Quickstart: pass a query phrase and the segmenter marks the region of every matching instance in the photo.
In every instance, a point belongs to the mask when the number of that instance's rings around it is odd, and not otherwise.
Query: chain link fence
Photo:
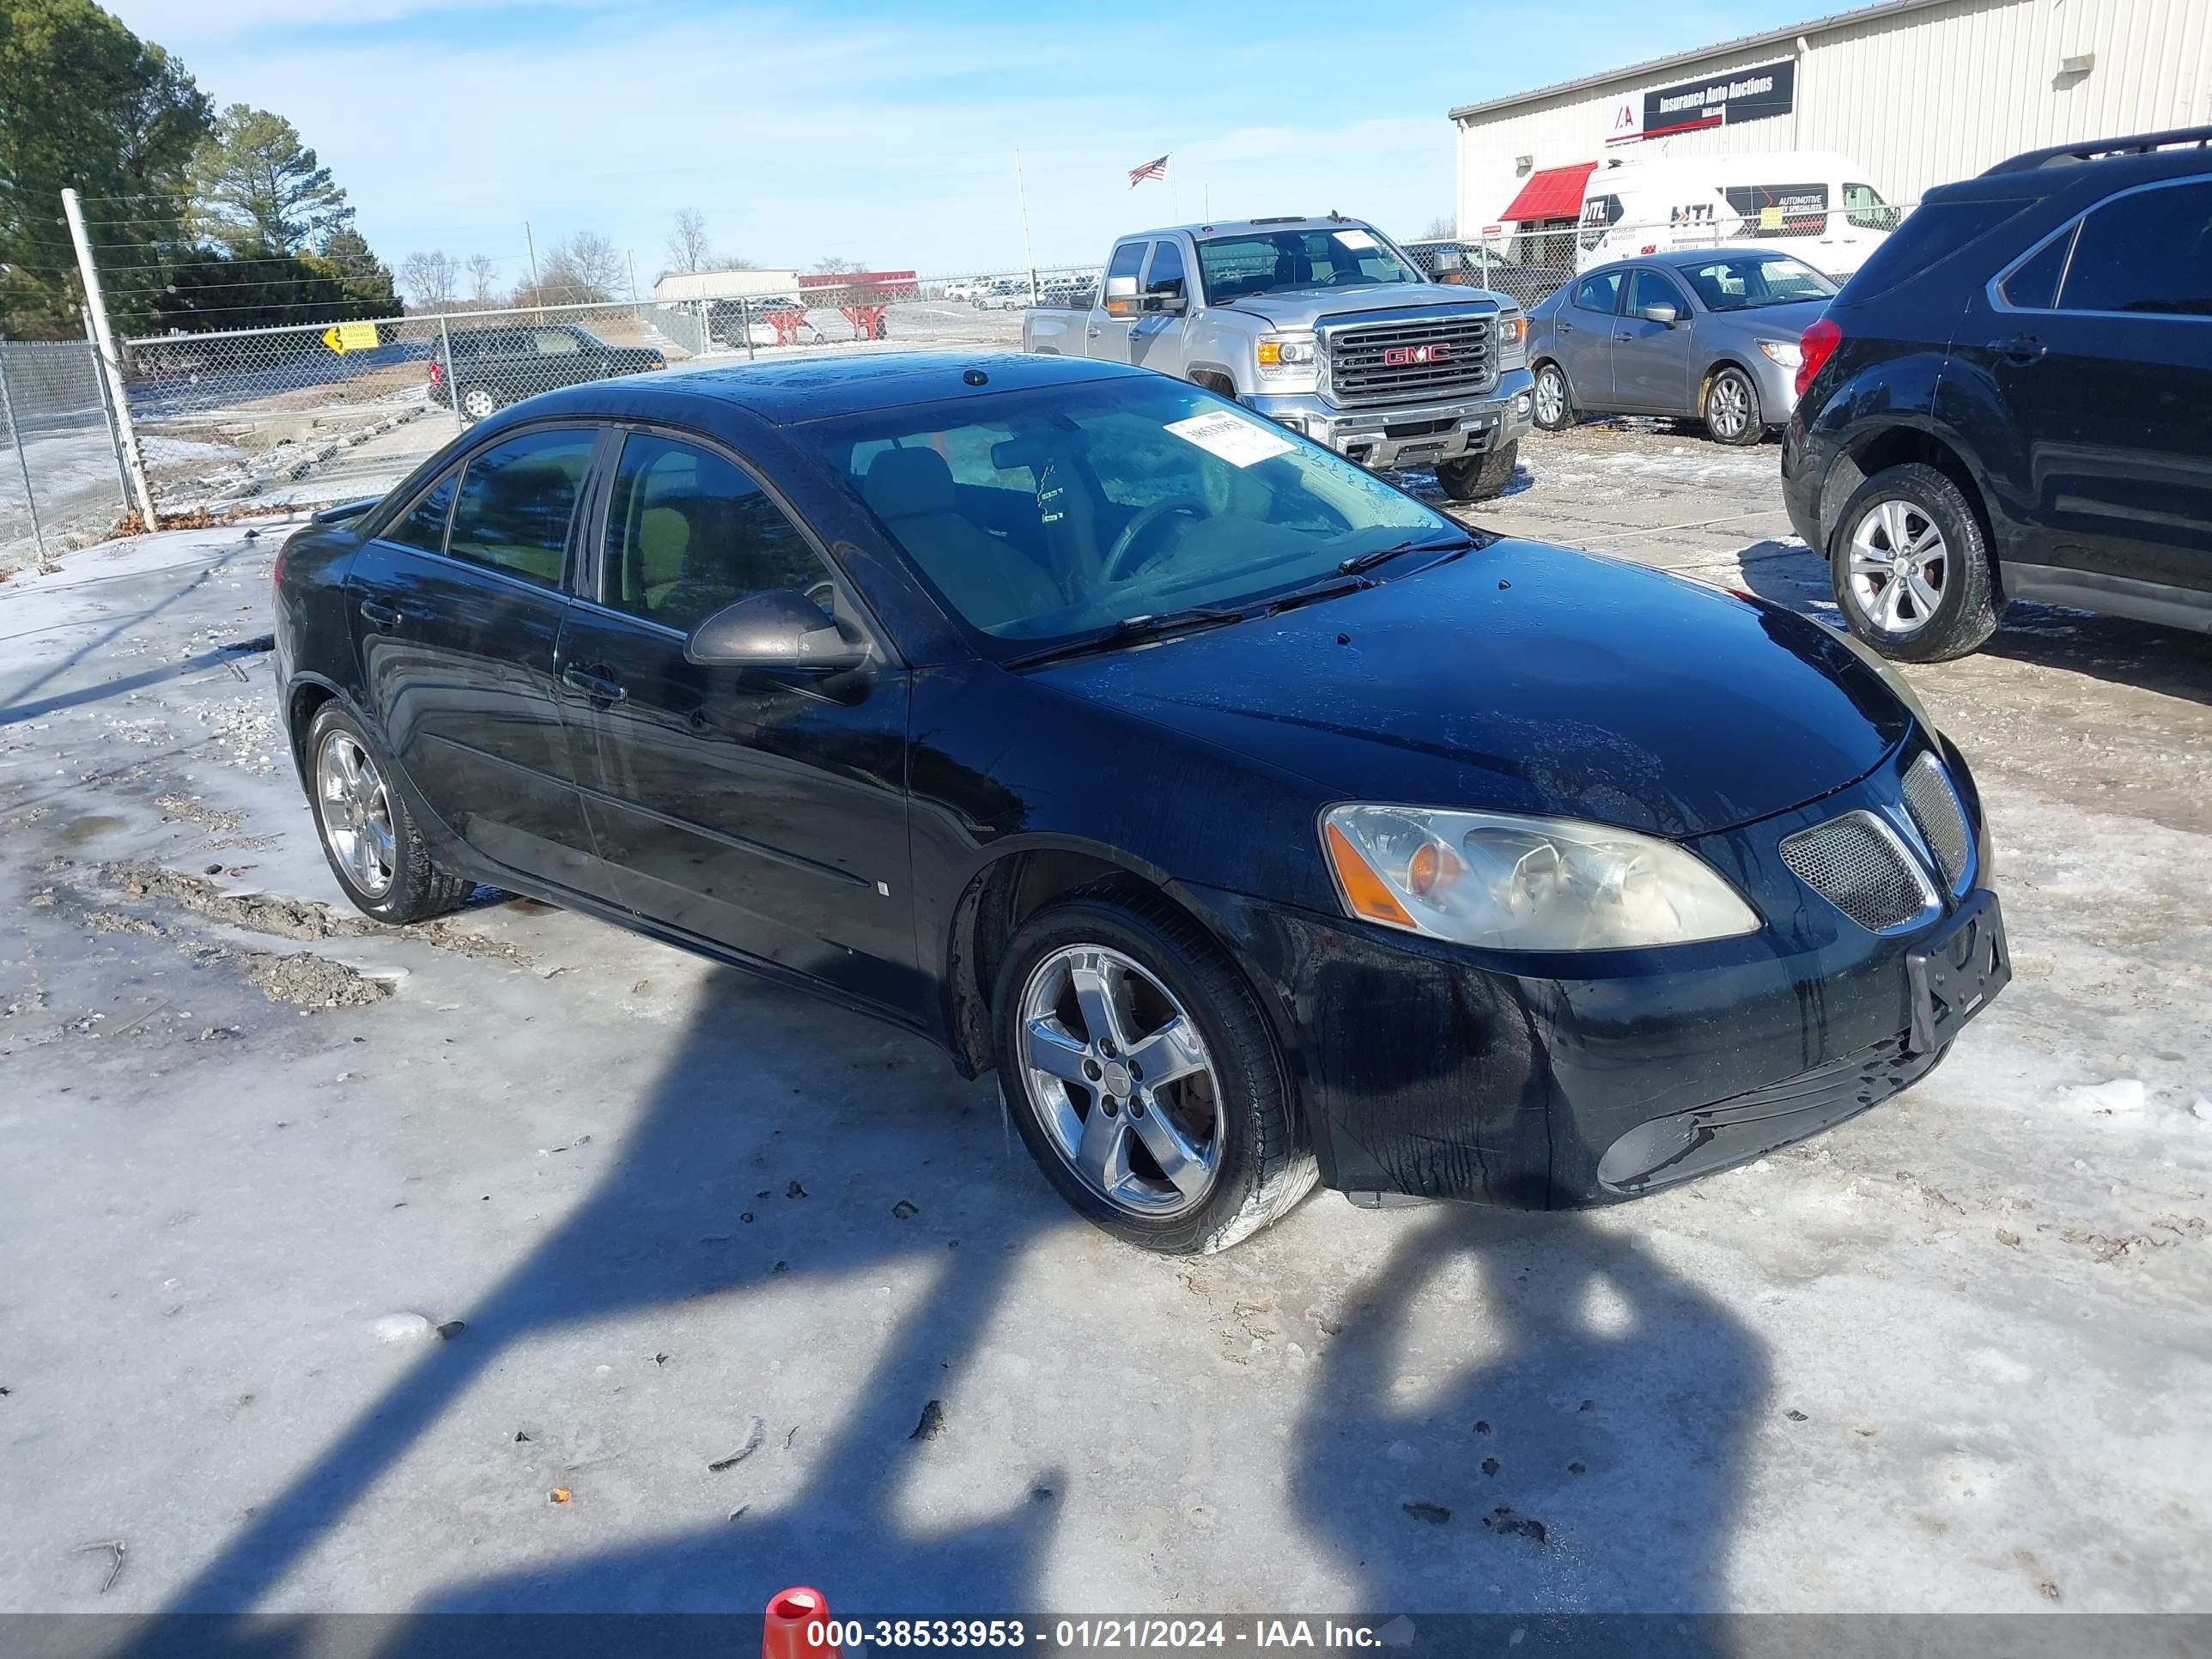
[[[0,570],[16,568],[106,536],[128,510],[129,491],[97,356],[89,343],[0,343]]]

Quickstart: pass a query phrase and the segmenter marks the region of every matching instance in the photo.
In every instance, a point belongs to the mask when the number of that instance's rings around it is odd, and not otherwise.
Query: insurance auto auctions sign
[[[1796,62],[1787,60],[1717,77],[1626,95],[1617,101],[1606,133],[1608,144],[1631,143],[1789,113],[1794,106]]]

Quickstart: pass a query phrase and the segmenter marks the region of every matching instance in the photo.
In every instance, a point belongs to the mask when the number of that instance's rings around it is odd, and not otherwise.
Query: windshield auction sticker
[[[1347,229],[1334,233],[1334,240],[1343,247],[1357,252],[1363,252],[1373,249],[1376,244],[1372,235],[1364,230]]]
[[[1272,427],[1237,414],[1223,411],[1190,417],[1165,424],[1166,430],[1239,468],[1246,467],[1291,451],[1295,446]]]

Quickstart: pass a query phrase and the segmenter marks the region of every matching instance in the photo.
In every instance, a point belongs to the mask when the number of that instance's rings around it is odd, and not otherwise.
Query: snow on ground
[[[1175,1263],[1121,1249],[1066,1213],[1002,1127],[995,1096],[915,1040],[567,913],[495,896],[425,930],[380,930],[342,907],[275,730],[265,636],[274,530],[227,529],[104,545],[0,588],[0,1609],[757,1607],[782,1583],[814,1582],[848,1609],[2212,1610],[2212,657],[2202,640],[2056,611],[2031,612],[1980,656],[1911,676],[1976,766],[1993,818],[2018,978],[1920,1087],[1820,1139],[1686,1189],[1580,1216],[1354,1209],[1326,1194],[1228,1255]],[[1525,446],[1523,487],[1472,516],[1819,608],[1824,580],[1774,509],[1770,448],[1719,459],[1682,433],[1595,430]],[[1563,479],[1633,479],[1620,496]]]

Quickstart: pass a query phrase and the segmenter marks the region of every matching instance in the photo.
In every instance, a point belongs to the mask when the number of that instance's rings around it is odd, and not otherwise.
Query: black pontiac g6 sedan
[[[966,1074],[994,1068],[1038,1164],[1076,1209],[1122,1238],[1164,1251],[1219,1249],[1280,1214],[1310,1186],[1539,1208],[1611,1201],[1735,1163],[1838,1122],[1923,1077],[2009,975],[1978,796],[1966,765],[1887,668],[1850,639],[1778,607],[1626,564],[1469,532],[1363,471],[1206,392],[1146,371],[1054,357],[878,356],[593,384],[538,397],[479,424],[377,503],[328,513],[287,542],[276,573],[283,715],[333,872],[358,908],[396,924],[455,907],[477,882],[540,896],[868,1010],[936,1039]]]

